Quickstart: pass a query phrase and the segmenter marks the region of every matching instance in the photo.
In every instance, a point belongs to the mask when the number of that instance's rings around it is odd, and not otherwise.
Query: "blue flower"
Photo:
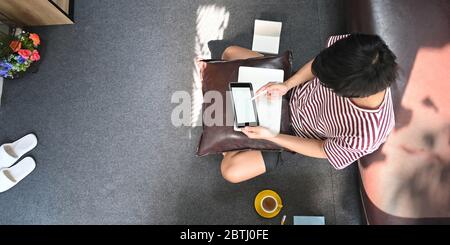
[[[26,59],[19,55],[17,57],[16,55],[16,60],[17,60],[19,64],[21,64],[25,63]]]
[[[3,78],[7,78],[9,76],[8,71],[9,70],[2,70],[4,69],[0,70],[0,76],[5,77]]]
[[[0,64],[0,67],[2,67],[6,69],[8,71],[12,69],[13,67],[14,66],[10,63],[6,61],[2,61]]]

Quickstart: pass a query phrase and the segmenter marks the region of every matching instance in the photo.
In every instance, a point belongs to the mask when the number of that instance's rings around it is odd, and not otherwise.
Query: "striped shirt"
[[[318,78],[313,79],[313,80],[296,87],[292,92],[290,103],[291,117],[292,125],[295,132],[299,137],[324,140],[324,150],[330,163],[337,169],[343,169],[363,156],[371,153],[378,149],[385,140],[393,128],[395,123],[391,92],[389,88],[386,91],[383,102],[377,109],[371,110],[361,108],[354,104],[350,99],[336,95],[332,90],[322,85]],[[328,47],[338,40],[349,35],[332,36],[328,41]]]

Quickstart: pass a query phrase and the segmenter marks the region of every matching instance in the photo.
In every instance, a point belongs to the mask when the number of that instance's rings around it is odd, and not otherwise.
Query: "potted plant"
[[[26,71],[31,65],[40,60],[40,55],[38,49],[40,43],[40,39],[38,35],[34,33],[30,33],[23,30],[19,35],[15,36],[14,35],[4,34],[0,35],[0,76],[4,78],[14,79],[18,77]]]

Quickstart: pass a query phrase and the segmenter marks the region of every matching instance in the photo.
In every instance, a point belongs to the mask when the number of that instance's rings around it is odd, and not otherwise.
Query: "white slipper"
[[[33,149],[37,146],[37,137],[31,133],[19,139],[12,143],[4,144],[0,146],[0,168],[7,168],[11,166],[19,159],[25,154]]]
[[[0,169],[0,193],[8,190],[14,186],[28,175],[35,169],[36,165],[34,159],[30,157],[27,157],[22,160],[13,166],[9,168]]]

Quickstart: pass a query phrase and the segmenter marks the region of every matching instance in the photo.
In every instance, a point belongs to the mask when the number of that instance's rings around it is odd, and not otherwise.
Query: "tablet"
[[[251,83],[230,83],[230,88],[234,114],[235,123],[236,127],[240,129],[247,126],[259,126],[258,117],[256,107],[255,100],[251,100],[254,95],[253,88]]]
[[[258,121],[259,125],[268,129],[275,134],[280,133],[281,126],[282,104],[282,97],[274,97],[269,100],[266,96],[262,96],[255,100],[257,111]],[[282,83],[284,80],[284,71],[281,69],[273,69],[257,67],[250,67],[243,66],[239,67],[238,80],[239,83],[246,83],[251,82],[253,89],[255,92],[269,82],[278,82]],[[231,106],[230,107],[230,111],[232,111]],[[238,131],[237,129],[235,126],[235,130]]]

